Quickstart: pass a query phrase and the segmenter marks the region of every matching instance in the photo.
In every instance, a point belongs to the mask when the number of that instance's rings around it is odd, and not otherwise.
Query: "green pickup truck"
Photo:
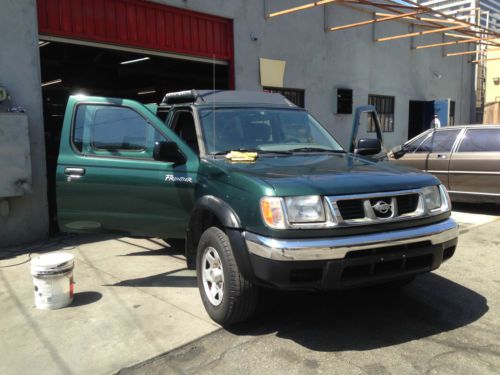
[[[370,158],[382,150],[381,139],[360,139],[348,153],[306,110],[297,107],[280,95],[262,92],[190,90],[167,94],[160,105],[143,105],[132,100],[82,96],[70,96],[64,119],[57,169],[57,204],[60,229],[66,232],[105,232],[120,235],[183,240],[188,268],[197,270],[198,287],[205,307],[212,319],[224,326],[247,319],[255,311],[260,287],[294,290],[317,290],[340,289],[377,284],[409,282],[417,275],[438,268],[442,262],[453,256],[457,244],[458,226],[450,217],[450,202],[446,189],[431,175]]]

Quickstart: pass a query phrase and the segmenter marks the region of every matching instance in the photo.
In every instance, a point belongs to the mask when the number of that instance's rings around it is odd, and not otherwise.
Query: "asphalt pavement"
[[[421,276],[408,286],[400,289],[375,288],[327,293],[285,293],[266,291],[258,316],[249,322],[215,332],[180,348],[120,371],[120,375],[143,374],[337,374],[371,374],[375,375],[396,374],[500,374],[500,220],[500,207],[490,206],[457,205],[454,215],[461,224],[461,235],[455,256],[435,272]]]

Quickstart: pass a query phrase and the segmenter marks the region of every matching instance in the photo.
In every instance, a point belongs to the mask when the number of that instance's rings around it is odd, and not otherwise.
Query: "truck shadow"
[[[171,271],[149,276],[139,278],[124,280],[108,286],[137,287],[161,287],[184,288],[197,288],[197,281],[195,272],[184,268]]]
[[[463,327],[477,320],[488,311],[487,300],[481,295],[452,281],[435,274],[428,274],[420,277],[411,285],[401,289],[393,289],[371,288],[339,292],[317,293],[282,293],[266,290],[262,296],[261,310],[253,320],[231,327],[227,331],[237,335],[252,335],[257,336],[275,333],[279,337],[291,340],[311,350],[326,352],[353,350],[361,351],[390,346],[415,340]]]

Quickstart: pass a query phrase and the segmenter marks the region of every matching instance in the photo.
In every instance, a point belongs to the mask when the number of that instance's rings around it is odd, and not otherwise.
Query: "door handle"
[[[71,167],[67,167],[69,168],[65,168],[64,172],[66,175],[73,176],[83,176],[85,173],[85,168]]]
[[[443,154],[438,154],[437,157],[439,159],[446,159],[447,157],[447,155]]]

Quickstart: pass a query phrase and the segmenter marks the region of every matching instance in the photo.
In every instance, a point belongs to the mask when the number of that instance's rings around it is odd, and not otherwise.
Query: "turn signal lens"
[[[261,210],[262,217],[265,223],[270,227],[274,229],[285,229],[285,222],[282,203],[282,199],[278,197],[263,197],[260,202]]]

